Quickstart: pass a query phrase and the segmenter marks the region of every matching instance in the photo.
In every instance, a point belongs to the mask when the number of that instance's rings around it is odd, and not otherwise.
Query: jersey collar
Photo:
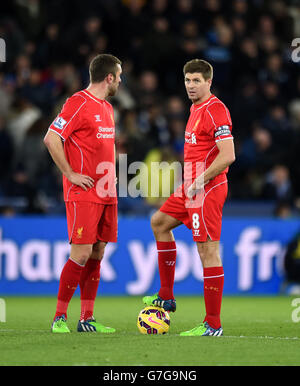
[[[196,110],[197,108],[197,110],[207,104],[208,104],[211,99],[215,98],[215,95],[213,94],[211,94],[209,98],[202,102],[197,104],[192,104],[191,109],[192,110]]]

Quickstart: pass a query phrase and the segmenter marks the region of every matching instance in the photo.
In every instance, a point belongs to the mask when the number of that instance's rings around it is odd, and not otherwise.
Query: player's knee
[[[200,252],[200,257],[203,267],[214,266],[218,266],[222,265],[222,263],[219,254],[215,252],[209,251],[202,252],[204,251]]]
[[[203,266],[205,267],[210,266],[218,266],[222,265],[220,255],[217,249],[213,248],[209,248],[206,244],[207,243],[197,243],[198,252]]]
[[[90,258],[101,261],[103,259],[105,248],[107,244],[108,243],[101,242],[100,243],[94,244],[91,256],[90,257]]]
[[[151,227],[154,232],[156,232],[160,231],[164,229],[164,223],[159,211],[158,211],[154,213],[151,218]]]
[[[83,244],[80,248],[76,248],[76,251],[72,251],[71,249],[71,253],[70,258],[77,263],[81,265],[85,265],[87,261],[91,256],[92,252],[92,248],[87,246],[83,246]]]

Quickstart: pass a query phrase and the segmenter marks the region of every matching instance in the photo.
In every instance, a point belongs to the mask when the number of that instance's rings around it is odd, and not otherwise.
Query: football
[[[148,306],[143,309],[140,312],[137,319],[137,326],[139,330],[142,334],[165,334],[169,331],[170,323],[170,318],[168,312],[162,308],[154,306]]]

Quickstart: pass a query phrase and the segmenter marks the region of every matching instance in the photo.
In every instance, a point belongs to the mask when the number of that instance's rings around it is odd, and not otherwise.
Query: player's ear
[[[114,75],[110,73],[111,74],[108,74],[106,78],[109,84],[111,84],[114,80]]]

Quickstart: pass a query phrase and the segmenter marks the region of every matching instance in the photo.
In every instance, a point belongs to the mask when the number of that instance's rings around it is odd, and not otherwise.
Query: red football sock
[[[56,312],[54,318],[54,319],[58,316],[62,316],[63,314],[67,317],[67,309],[70,301],[78,285],[80,278],[81,273],[84,267],[81,265],[70,259],[69,258],[64,266],[61,273],[58,293],[57,302]]]
[[[204,296],[206,312],[206,316],[204,320],[213,328],[217,329],[221,327],[220,315],[221,309],[222,297],[224,281],[224,273],[222,265],[221,267],[209,267],[203,269],[204,277]]]
[[[173,290],[175,274],[176,252],[176,245],[175,241],[169,242],[165,242],[157,241],[158,258],[158,262],[160,278],[161,286],[159,291],[159,295],[162,299],[166,300],[170,299],[174,299]]]
[[[100,260],[92,259],[90,258],[87,262],[83,270],[81,275],[79,285],[80,283],[81,295],[81,309],[80,320],[85,320],[90,319],[93,315],[94,308],[94,304],[96,297],[100,279]]]

